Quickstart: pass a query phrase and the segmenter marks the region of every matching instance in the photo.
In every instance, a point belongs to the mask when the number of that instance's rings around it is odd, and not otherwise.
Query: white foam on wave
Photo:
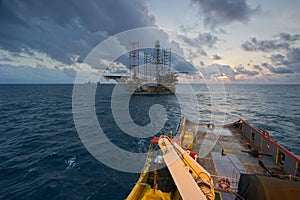
[[[72,157],[65,161],[65,162],[67,165],[66,169],[71,170],[69,169],[74,169],[78,168],[78,164],[76,156],[72,156]]]

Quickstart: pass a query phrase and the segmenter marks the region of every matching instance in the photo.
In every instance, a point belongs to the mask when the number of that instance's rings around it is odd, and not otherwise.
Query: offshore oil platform
[[[176,89],[176,85],[178,82],[177,77],[177,73],[171,70],[171,49],[164,49],[160,47],[160,42],[156,40],[155,46],[152,52],[147,51],[143,51],[143,65],[140,65],[140,57],[139,42],[129,42],[129,47],[132,49],[129,53],[129,73],[120,75],[114,74],[108,74],[104,76],[107,80],[114,80],[118,82],[118,84],[125,84],[129,93],[138,94],[174,94]]]

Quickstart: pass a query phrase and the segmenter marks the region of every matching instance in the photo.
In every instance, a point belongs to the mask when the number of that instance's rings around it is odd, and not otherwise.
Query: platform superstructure
[[[127,85],[128,92],[136,94],[174,94],[176,89],[177,79],[177,74],[171,68],[171,49],[167,49],[161,48],[159,41],[156,41],[152,52],[146,49],[144,50],[139,50],[139,42],[129,42],[130,51],[129,54],[129,73],[125,75],[117,75],[111,74],[103,76],[107,79],[113,79],[119,83]],[[143,64],[139,64],[141,59],[143,59]]]

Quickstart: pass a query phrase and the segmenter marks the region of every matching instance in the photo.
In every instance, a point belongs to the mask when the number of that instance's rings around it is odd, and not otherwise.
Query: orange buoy
[[[228,178],[220,178],[222,179],[218,180],[218,185],[221,189],[226,190],[230,188],[230,182]]]

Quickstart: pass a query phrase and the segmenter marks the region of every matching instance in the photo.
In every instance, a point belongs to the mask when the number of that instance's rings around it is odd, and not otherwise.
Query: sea
[[[0,199],[125,199],[134,185],[139,175],[138,173],[130,173],[114,169],[96,159],[85,147],[79,137],[74,121],[72,110],[72,98],[73,84],[58,85],[20,84],[12,85],[0,85]],[[242,84],[224,85],[224,94],[221,98],[222,103],[217,105],[211,102],[212,92],[205,84],[192,85],[192,87],[198,102],[181,96],[181,100],[175,95],[132,95],[128,105],[124,104],[124,107],[129,107],[130,115],[133,121],[139,126],[145,126],[150,123],[149,110],[152,105],[159,104],[164,107],[166,114],[166,121],[159,133],[152,134],[166,134],[172,129],[176,135],[176,130],[182,117],[188,112],[201,122],[206,123],[210,121],[212,114],[224,116],[224,124],[236,121],[241,118],[247,121],[259,129],[267,129],[273,139],[298,156],[300,156],[300,85],[248,85]],[[121,129],[114,120],[111,107],[112,95],[115,85],[98,85],[95,97],[95,111],[104,133],[110,141],[120,148],[132,152],[146,152],[149,144],[149,138],[141,138],[130,136]],[[113,159],[119,155],[109,150],[108,155]],[[186,111],[181,111],[184,106]]]

